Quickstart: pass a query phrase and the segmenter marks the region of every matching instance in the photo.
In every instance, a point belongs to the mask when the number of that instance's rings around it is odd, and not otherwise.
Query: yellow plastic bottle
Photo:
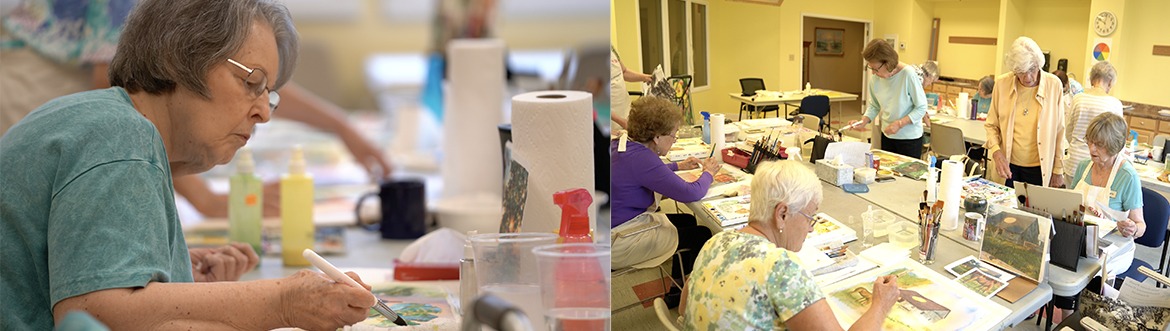
[[[262,254],[261,237],[261,228],[263,197],[262,180],[254,174],[254,164],[251,151],[245,147],[240,153],[236,166],[237,173],[230,177],[230,184],[228,212],[230,228],[229,235],[231,241],[246,243],[252,246],[257,254]]]
[[[306,171],[303,151],[301,146],[297,144],[294,148],[289,167],[289,171],[281,178],[281,217],[282,257],[284,266],[309,266],[310,264],[302,255],[303,250],[314,248],[315,232],[313,217],[313,179]]]

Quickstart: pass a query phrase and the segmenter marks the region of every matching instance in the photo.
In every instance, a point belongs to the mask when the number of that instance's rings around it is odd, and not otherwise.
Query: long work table
[[[917,222],[917,208],[922,196],[911,192],[922,192],[925,187],[925,182],[899,177],[892,182],[870,184],[869,193],[855,194],[844,192],[841,188],[822,181],[824,198],[819,210],[853,229],[861,236],[861,214],[871,206],[876,209],[883,209],[895,215],[897,222]],[[1053,295],[1072,296],[1085,287],[1092,278],[1100,272],[1101,264],[1099,259],[1080,258],[1077,273],[1048,264],[1045,278],[1035,290],[1013,303],[998,297],[991,298],[994,302],[1008,308],[1012,313],[999,324],[1003,329],[1019,324],[1033,312],[1047,304]],[[979,255],[979,242],[963,239],[961,229],[952,231],[942,231],[938,244],[936,260],[929,268],[944,275],[949,275],[944,266],[968,256]],[[715,231],[728,230],[735,227],[724,228],[718,219],[702,205],[702,201],[685,203],[694,213],[699,222]],[[1111,233],[1104,239],[1122,244],[1118,254],[1134,250],[1132,239],[1127,240]],[[856,241],[848,244],[848,249],[856,253],[864,249]],[[911,248],[911,258],[917,257],[917,248]],[[883,242],[887,238],[877,238],[877,242]],[[806,166],[813,167],[810,162]]]

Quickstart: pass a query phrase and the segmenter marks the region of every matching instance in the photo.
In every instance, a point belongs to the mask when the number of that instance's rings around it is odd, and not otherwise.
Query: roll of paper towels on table
[[[725,114],[710,114],[710,120],[711,142],[713,147],[716,148],[716,154],[718,154],[725,146],[724,122],[725,118]]]
[[[504,95],[504,43],[497,39],[458,39],[450,42],[447,49],[449,64],[449,87],[445,103],[441,171],[443,182],[442,197],[451,197],[481,193],[502,195],[503,178],[502,157],[499,141],[498,125],[502,122],[502,115]]]
[[[964,168],[964,164],[951,160],[947,160],[942,163],[941,181],[939,189],[940,200],[944,201],[943,212],[941,219],[941,228],[948,231],[957,229],[959,224],[959,207],[962,202],[960,195],[964,183],[962,179]]]
[[[590,192],[594,192],[592,94],[578,91],[541,91],[521,94],[512,98],[513,156],[516,161],[526,168],[529,174],[527,196],[522,224],[523,232],[552,232],[559,229],[561,212],[553,202],[552,195],[559,191],[575,188],[584,188]],[[590,208],[590,220],[596,220],[596,208]]]

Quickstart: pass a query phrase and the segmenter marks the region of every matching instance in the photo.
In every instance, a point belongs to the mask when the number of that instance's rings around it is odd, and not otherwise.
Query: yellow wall
[[[1086,19],[1089,14],[1090,0],[1030,0],[1026,5],[1024,34],[1037,42],[1041,49],[1050,52],[1050,56],[1048,72],[1055,71],[1059,58],[1065,58],[1069,60],[1069,72],[1075,74],[1078,81],[1086,81],[1080,73],[1085,69],[1085,62],[1083,53],[1086,43],[1080,32],[1090,28]]]
[[[611,42],[621,58],[622,63],[631,70],[638,71],[642,66],[639,43],[640,39],[638,27],[638,4],[637,0],[611,0],[611,11],[615,21],[611,25]],[[627,83],[627,90],[636,91],[641,91],[640,83]]]
[[[1123,63],[1124,67],[1118,67],[1118,82],[1112,93],[1123,100],[1157,105],[1166,108],[1170,108],[1170,90],[1165,82],[1170,75],[1170,56],[1152,56],[1153,45],[1170,45],[1170,19],[1166,15],[1170,10],[1170,2],[1163,0],[1124,0],[1124,13],[1115,12],[1120,21],[1117,32],[1112,35],[1116,38],[1119,33],[1124,42],[1116,45],[1110,59],[1112,63]],[[1098,11],[1092,11],[1091,14],[1094,18]],[[1098,0],[1093,3],[1104,1]]]
[[[709,1],[709,36],[711,84],[709,89],[693,92],[695,110],[726,113],[731,118],[738,118],[739,104],[728,97],[728,93],[740,93],[739,78],[758,77],[763,78],[769,90],[790,90],[802,88],[802,58],[803,24],[802,15],[825,16],[850,20],[869,21],[873,19],[875,4],[870,0],[832,1],[803,0],[785,0],[782,6],[776,6],[728,1]],[[624,25],[619,21],[618,30],[637,29],[636,25]]]
[[[345,108],[357,108],[372,109],[376,107],[365,83],[364,67],[366,58],[374,53],[393,52],[425,52],[430,45],[431,29],[429,16],[421,23],[404,24],[391,22],[384,18],[380,0],[362,0],[362,9],[356,19],[344,22],[294,21],[302,39],[307,41],[323,43],[331,52],[332,61],[329,65],[335,70],[335,78],[340,86],[341,100],[332,100]],[[496,35],[505,41],[508,47],[514,49],[546,49],[569,48],[590,42],[605,41],[609,16],[573,19],[558,19],[554,21],[508,22],[496,21]]]
[[[803,38],[802,42],[810,42],[809,76],[807,80],[815,87],[857,94],[861,94],[862,86],[862,73],[863,68],[861,53],[867,41],[864,38],[864,27],[863,23],[808,17],[805,21]],[[844,35],[843,56],[835,56],[815,55],[815,28],[829,28],[842,29]]]
[[[996,45],[951,44],[948,40],[952,36],[997,38],[997,34],[999,11],[999,3],[995,1],[971,1],[967,2],[942,2],[935,5],[934,16],[940,19],[940,32],[938,54],[938,59],[941,75],[946,76],[977,80],[984,76],[995,73],[997,60],[1001,57],[996,55]],[[996,44],[1004,42],[1000,39]]]
[[[996,73],[1002,73],[1008,71],[1004,66],[1003,57],[1017,38],[1024,35],[1025,31],[1024,26],[1024,18],[1026,15],[1026,0],[1001,0],[1000,5],[1000,14],[998,24],[998,30],[999,34],[996,55]]]

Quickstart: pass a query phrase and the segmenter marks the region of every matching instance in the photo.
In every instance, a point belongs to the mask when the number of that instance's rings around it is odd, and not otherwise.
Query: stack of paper
[[[814,225],[814,231],[808,235],[805,241],[805,246],[823,246],[835,242],[848,243],[858,239],[856,231],[828,215],[824,213],[819,213],[813,216],[818,220]]]

